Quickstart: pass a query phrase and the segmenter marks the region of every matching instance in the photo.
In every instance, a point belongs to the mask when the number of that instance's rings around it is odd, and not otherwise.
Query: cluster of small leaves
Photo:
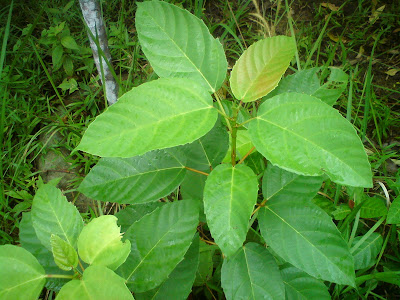
[[[218,276],[226,299],[305,299],[309,298],[330,299],[325,281],[356,288],[355,270],[370,267],[379,253],[383,239],[377,232],[354,237],[350,245],[315,196],[326,179],[356,190],[372,186],[372,172],[362,144],[353,126],[332,107],[347,85],[347,75],[339,69],[331,68],[327,83],[321,85],[318,76],[320,69],[302,71],[281,80],[295,53],[294,38],[279,36],[262,40],[248,48],[233,67],[229,82],[235,101],[221,101],[217,93],[226,78],[227,63],[221,42],[211,36],[203,22],[188,12],[165,2],[148,1],[138,4],[136,26],[142,50],[160,78],[137,87],[126,93],[89,126],[77,149],[103,157],[81,184],[80,191],[97,200],[130,205],[113,216],[103,216],[93,220],[85,228],[75,208],[66,202],[59,191],[48,184],[41,188],[35,197],[31,213],[25,215],[21,227],[21,244],[37,258],[22,249],[14,251],[14,246],[1,247],[2,259],[13,252],[24,251],[17,259],[31,267],[32,273],[23,268],[12,268],[18,281],[6,286],[0,286],[0,295],[17,295],[23,291],[15,286],[28,282],[34,286],[24,291],[38,295],[46,280],[49,288],[58,289],[64,282],[54,282],[54,264],[48,257],[52,253],[58,266],[74,278],[60,289],[58,298],[76,293],[78,299],[108,293],[121,295],[118,299],[132,298],[131,291],[137,299],[186,299],[193,286],[203,285],[214,276]],[[255,116],[246,112],[246,102],[262,101]],[[158,201],[174,192],[179,187],[181,200],[166,203]],[[389,212],[391,222],[399,223],[399,210],[397,200]],[[222,254],[218,270],[212,270],[215,252]],[[366,199],[356,206],[369,217]],[[210,237],[200,230],[202,242],[196,230],[200,220],[200,226],[209,229]],[[11,271],[0,271],[0,282],[9,275]],[[124,233],[123,242],[116,223],[117,217]],[[77,256],[90,266],[86,269]],[[11,266],[3,259],[0,265]]]

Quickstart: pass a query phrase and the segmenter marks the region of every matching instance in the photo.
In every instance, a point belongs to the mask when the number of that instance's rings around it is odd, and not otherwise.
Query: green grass
[[[0,243],[18,243],[18,227],[22,212],[28,211],[41,173],[37,167],[37,158],[52,149],[38,137],[58,133],[62,138],[62,142],[51,147],[71,152],[76,147],[86,127],[106,106],[98,75],[95,69],[88,40],[77,3],[54,0],[40,2],[30,1],[26,3],[17,2],[0,8],[0,36],[2,43],[0,55],[0,178],[0,213],[2,220],[0,227]],[[250,44],[272,33],[289,35],[294,32],[296,36],[298,51],[290,72],[316,66],[340,66],[351,76],[350,85],[336,106],[354,125],[363,139],[377,180],[385,185],[392,200],[400,194],[393,186],[400,181],[400,172],[389,168],[390,160],[398,164],[400,160],[400,72],[393,76],[386,75],[387,70],[399,68],[400,54],[400,43],[399,32],[395,30],[400,28],[400,6],[393,1],[389,2],[375,20],[369,19],[384,2],[374,7],[373,1],[344,1],[338,12],[323,7],[316,1],[262,1],[242,0],[237,1],[169,0],[202,18],[214,36],[221,38],[230,66]],[[134,24],[135,2],[124,0],[102,1],[114,68],[119,81],[121,94],[156,76],[143,55],[137,40]],[[73,73],[69,74],[64,65],[54,69],[52,51],[59,41],[49,39],[49,31],[64,22],[65,28],[80,46],[80,51],[64,49],[64,53],[73,64]],[[391,270],[400,263],[395,228],[380,224],[376,230],[385,235],[386,243],[376,267],[380,272],[384,267]],[[70,167],[64,171],[78,170],[78,176],[69,186],[66,192],[72,194],[84,176],[98,159],[84,153],[75,152],[67,158]],[[360,220],[356,212],[340,223],[350,237],[357,232],[368,232],[378,220]],[[347,189],[327,182],[321,192],[338,204],[347,205],[352,196]],[[393,292],[394,288],[388,284],[383,286],[379,292],[373,292],[365,285],[361,294],[379,299],[383,292]],[[378,184],[367,192],[371,195],[385,196],[382,188]],[[91,209],[88,218],[110,208],[101,203],[98,211]],[[227,82],[219,94],[229,100],[229,87]],[[219,286],[201,292],[217,295]],[[58,87],[64,82],[68,82],[72,90]],[[338,296],[345,291],[335,287]],[[289,7],[291,14],[288,22]]]

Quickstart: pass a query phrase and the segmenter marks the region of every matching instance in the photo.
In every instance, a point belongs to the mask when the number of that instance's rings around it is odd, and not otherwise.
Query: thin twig
[[[189,167],[185,166],[185,167],[187,170],[195,172],[203,175],[207,176],[210,174],[194,169],[193,169]]]

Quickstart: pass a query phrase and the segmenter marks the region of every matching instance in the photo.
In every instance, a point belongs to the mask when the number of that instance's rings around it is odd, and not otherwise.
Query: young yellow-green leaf
[[[169,275],[183,258],[190,245],[198,223],[199,213],[199,201],[187,200],[183,200],[166,204],[150,213],[144,216],[139,220],[131,225],[123,237],[131,242],[131,252],[126,261],[118,270],[118,274],[127,279],[127,286],[136,293],[143,292],[154,288],[161,284]]]
[[[23,248],[12,245],[2,245],[0,248],[0,299],[5,300],[12,300],[16,299],[33,300],[38,299],[41,292],[46,281],[45,276],[45,271],[34,256],[29,252]]]
[[[228,300],[243,299],[255,300],[262,299],[274,299],[278,300],[285,299],[285,290],[283,281],[277,264],[274,258],[265,247],[255,243],[249,243],[244,246],[231,257],[224,260],[221,272],[221,282],[225,295]]]
[[[311,200],[286,198],[288,199],[278,199],[267,201],[266,206],[260,209],[258,217],[261,233],[267,243],[272,249],[276,253],[282,258],[296,267],[319,279],[330,281],[340,284],[355,285],[354,261],[347,244],[339,231],[328,215],[321,209],[309,201]]]
[[[89,266],[84,272],[81,280],[73,280],[64,285],[58,294],[55,300],[68,300],[72,299],[87,300],[91,300],[95,299],[102,300],[114,299],[123,300],[134,300],[133,296],[125,284],[125,280],[109,269],[103,266]]]
[[[93,220],[83,228],[78,240],[78,252],[82,260],[91,265],[98,265],[106,267],[112,270],[116,269],[125,262],[130,252],[131,245],[129,240],[124,242],[121,241],[122,235],[120,229],[117,225],[117,218],[112,215],[103,215]]]
[[[76,207],[71,203],[67,201],[66,197],[62,195],[61,191],[54,186],[47,183],[38,189],[33,200],[32,209],[32,221],[38,238],[47,249],[51,251],[52,247],[51,248],[50,238],[52,234],[58,235],[73,247],[75,247],[79,235],[83,227],[83,221]]]
[[[294,267],[289,264],[286,264],[281,267],[281,274],[285,285],[286,299],[309,300],[307,299],[330,300],[331,298],[327,286],[321,281]]]
[[[75,249],[68,243],[56,235],[52,234],[50,240],[52,248],[53,257],[55,262],[60,269],[67,271],[77,267],[78,263],[78,257]]]
[[[177,188],[183,180],[186,173],[186,156],[177,149],[171,149],[153,150],[142,155],[129,158],[102,158],[92,170],[88,174],[80,185],[79,190],[90,198],[107,202],[125,203],[134,204],[145,203],[158,200],[162,197],[167,196]]]
[[[204,22],[187,11],[176,6],[162,1],[148,1],[139,3],[135,19],[138,36],[143,51],[157,75],[161,77],[180,77],[192,79],[200,84],[213,93],[220,88],[226,76],[227,66],[227,61],[224,53],[224,49],[218,39],[213,38]]]
[[[177,78],[162,78],[143,84],[124,94],[117,102],[96,118],[94,122],[89,125],[77,149],[93,154],[106,157],[131,157],[143,154],[151,150],[173,147],[191,142],[199,138],[212,129],[218,116],[217,110],[213,107],[213,101],[210,94],[202,87],[189,79]]]
[[[248,229],[248,223],[257,200],[258,184],[257,178],[252,169],[244,165],[237,165],[234,167],[229,164],[221,164],[214,169],[207,178],[204,191],[204,208],[209,228],[215,241],[225,255],[229,256],[235,253],[242,245],[245,240]]]
[[[285,93],[276,96],[263,103],[259,108],[258,115],[250,124],[248,130],[252,141],[258,151],[275,165],[292,172],[304,175],[317,176],[326,173],[333,181],[350,186],[372,187],[372,172],[367,156],[361,141],[352,125],[336,110],[315,97],[297,93]]]
[[[236,98],[245,102],[254,101],[266,95],[277,86],[282,76],[288,67],[295,53],[296,49],[294,38],[283,36],[274,36],[276,37],[267,38],[259,41],[250,46],[241,56],[234,66],[231,73],[230,84],[232,91]]]
[[[399,196],[393,200],[389,209],[386,222],[389,224],[399,224],[400,222],[400,196]]]

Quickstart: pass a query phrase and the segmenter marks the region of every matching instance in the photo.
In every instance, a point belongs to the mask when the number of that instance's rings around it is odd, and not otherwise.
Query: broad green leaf
[[[275,165],[292,172],[304,175],[317,176],[326,173],[334,182],[351,186],[372,187],[372,174],[370,165],[361,141],[352,125],[336,110],[314,97],[296,93],[285,93],[274,97],[263,103],[259,108],[257,119],[250,122],[249,129],[250,137],[257,150]]]
[[[52,55],[53,71],[54,71],[58,70],[61,66],[62,65],[63,47],[60,45],[56,45],[52,50]]]
[[[137,204],[155,201],[169,194],[176,189],[183,180],[186,172],[185,166],[186,160],[185,155],[176,149],[164,149],[151,151],[139,156],[128,158],[102,158],[84,179],[79,188],[80,191],[91,198],[107,202],[111,202]]]
[[[317,91],[320,86],[319,80],[317,74],[317,73],[320,68],[316,67],[317,68],[312,68],[300,71],[282,78],[277,87],[266,96],[262,100],[266,100],[280,94],[293,92],[311,95],[316,91]]]
[[[55,300],[68,300],[72,299],[87,300],[99,299],[98,300],[116,299],[121,300],[130,299],[134,299],[131,293],[125,284],[125,280],[109,269],[103,266],[89,266],[84,272],[81,280],[73,280],[64,285],[58,294]]]
[[[318,206],[325,211],[328,215],[332,216],[333,212],[335,211],[338,206],[335,206],[333,201],[324,197],[320,195],[316,195],[312,200],[312,202]],[[349,211],[350,213],[350,209],[349,207]]]
[[[320,99],[324,102],[331,106],[333,106],[347,87],[348,79],[348,75],[343,71],[339,68],[330,67],[331,74],[329,76],[327,82],[320,87],[312,95]]]
[[[213,257],[216,249],[219,249],[214,245],[209,245],[206,243],[202,241],[200,241],[199,254],[199,263],[198,267],[196,271],[196,277],[193,285],[196,286],[200,286],[204,285],[212,278],[214,267]]]
[[[180,149],[184,152],[187,157],[187,162],[186,166],[195,169],[200,170],[204,172],[210,172],[211,168],[216,167],[222,160],[227,152],[229,144],[229,136],[225,126],[222,125],[221,121],[217,121],[213,128],[206,135],[195,141],[189,144],[183,145]]]
[[[63,58],[63,65],[64,71],[65,71],[67,75],[72,77],[74,72],[74,66],[72,58],[68,55],[64,55]]]
[[[31,299],[34,300],[38,298],[46,282],[44,270],[35,257],[29,252],[23,248],[12,245],[2,245],[0,248],[0,299],[7,300],[22,299],[27,300]]]
[[[259,211],[258,218],[261,232],[267,244],[282,258],[296,267],[319,279],[354,286],[354,279],[355,279],[353,258],[346,243],[330,217],[321,209],[308,200],[287,198],[289,199],[279,199],[268,201],[266,206]]]
[[[198,223],[199,205],[198,201],[186,200],[167,204],[147,215],[131,225],[123,237],[131,241],[131,252],[126,261],[117,271],[123,277],[127,279],[128,285],[134,292],[143,292],[155,288],[164,281],[182,259],[190,245]]]
[[[227,61],[225,57],[224,50],[219,40],[213,38],[204,22],[187,11],[168,3],[156,1],[149,1],[138,4],[135,21],[139,39],[143,51],[156,73],[161,77],[182,77],[191,79],[206,87],[209,91],[214,92],[220,88],[225,78],[227,69]]]
[[[61,37],[61,44],[66,48],[74,50],[79,50],[79,47],[73,37],[69,35],[68,35]]]
[[[258,152],[254,151],[256,152],[252,152],[245,160],[244,163],[252,169],[256,175],[258,175],[265,171],[265,160],[263,156]]]
[[[54,186],[46,184],[38,189],[34,198],[31,213],[32,211],[32,221],[38,238],[47,249],[51,251],[51,247],[50,238],[52,234],[58,235],[73,247],[75,247],[79,235],[83,227],[83,222],[78,210],[73,204],[67,201],[66,197],[62,195],[61,191]]]
[[[348,76],[345,72],[338,68],[332,67],[325,69],[318,67],[300,71],[299,71],[282,79],[276,88],[264,98],[265,100],[282,93],[291,92],[301,93],[317,97],[330,106],[334,105],[347,86],[348,80]],[[319,77],[324,77],[323,74],[329,70],[330,74],[326,82],[321,85]]]
[[[182,195],[182,198],[186,200],[194,200],[203,199],[203,194],[205,183],[207,176],[194,172],[187,172],[187,173],[184,180],[181,185],[181,189],[180,191]]]
[[[104,215],[90,221],[83,229],[78,240],[78,252],[82,260],[91,265],[98,265],[106,267],[112,270],[116,269],[125,262],[130,252],[131,245],[129,240],[124,242],[121,241],[122,236],[120,232],[120,228],[117,225],[117,218],[112,215]]]
[[[248,229],[248,223],[257,200],[258,184],[257,178],[253,171],[248,167],[244,165],[237,165],[234,167],[229,164],[221,164],[214,169],[207,178],[204,191],[204,208],[209,228],[212,236],[217,244],[221,249],[224,255],[229,256],[235,253],[245,240]]]
[[[156,288],[141,294],[135,293],[136,300],[163,300],[167,299],[180,300],[186,300],[191,290],[196,273],[197,266],[199,265],[199,236],[196,234],[191,245],[185,255],[183,259],[176,267],[162,284]]]
[[[363,218],[376,218],[384,216],[388,213],[387,208],[383,199],[378,197],[371,197],[365,196],[367,197],[363,200],[363,204],[361,208],[360,216]]]
[[[20,242],[23,248],[27,250],[36,257],[40,264],[44,269],[47,274],[56,274],[73,275],[73,271],[60,271],[60,268],[56,264],[52,252],[45,248],[42,244],[37,237],[35,230],[32,223],[31,216],[31,212],[23,214],[19,229],[19,236]],[[59,291],[64,284],[68,281],[68,279],[58,278],[48,278],[45,285],[46,288],[52,290]]]
[[[262,182],[263,182],[262,187],[264,198],[269,200],[276,199],[285,199],[289,198],[294,199],[301,199],[310,200],[316,195],[321,186],[323,181],[323,177],[315,177],[298,175],[269,164],[264,174]]]
[[[135,222],[142,218],[144,216],[150,213],[159,207],[160,207],[166,203],[160,202],[151,202],[149,203],[140,204],[134,205],[130,205],[116,213],[115,215],[118,219],[117,224],[121,226],[121,232],[126,232],[131,225]]]
[[[60,269],[67,271],[77,267],[78,263],[78,256],[76,251],[70,244],[66,242],[57,235],[52,234],[50,240],[52,248],[53,257],[55,262]]]
[[[254,101],[266,95],[275,88],[288,67],[295,53],[296,49],[294,38],[283,36],[274,36],[276,37],[267,38],[259,41],[250,46],[241,56],[234,66],[231,73],[230,84],[232,91],[236,98],[245,102]]]
[[[337,205],[335,209],[332,213],[333,216],[335,220],[342,220],[346,218],[351,212],[352,211],[349,206],[348,204],[343,204],[343,203],[338,206]]]
[[[217,119],[218,112],[213,106],[213,102],[210,94],[196,83],[190,80],[181,78],[162,78],[143,84],[124,94],[117,102],[96,118],[94,122],[90,124],[77,148],[92,154],[108,157],[131,157],[143,154],[151,150],[173,147],[191,142],[201,137],[211,130]]]
[[[280,300],[285,298],[285,290],[283,281],[277,264],[274,258],[267,249],[260,245],[255,243],[249,243],[244,246],[231,257],[224,260],[222,268],[221,284],[224,290],[227,299],[251,299],[255,300],[262,299],[275,299]]]
[[[398,197],[394,199],[390,206],[388,213],[386,222],[389,224],[396,224],[400,223],[400,196],[398,196]]]
[[[281,267],[281,274],[285,285],[286,299],[290,299],[307,300],[311,299],[326,300],[330,300],[331,298],[326,285],[322,281],[318,280],[304,272],[294,267],[289,264],[285,264],[285,265]]]
[[[356,270],[370,267],[376,263],[376,259],[381,250],[383,242],[383,237],[379,233],[373,232],[353,253],[355,268]],[[355,245],[361,240],[362,236],[357,236],[359,237],[354,238],[352,245],[353,246]]]

